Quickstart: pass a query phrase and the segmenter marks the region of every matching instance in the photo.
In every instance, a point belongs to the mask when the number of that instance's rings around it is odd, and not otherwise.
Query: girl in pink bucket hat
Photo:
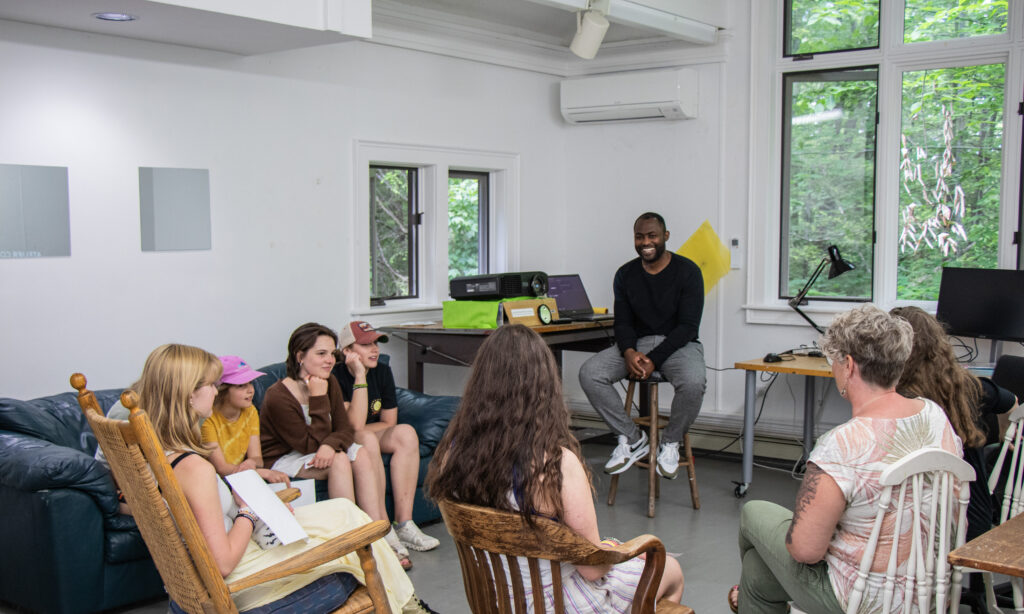
[[[219,474],[226,475],[250,469],[254,470],[268,482],[281,482],[290,485],[289,477],[280,471],[264,468],[259,435],[259,415],[253,404],[254,387],[252,381],[265,374],[253,369],[238,356],[229,355],[218,357],[224,367],[211,416],[204,421],[201,428],[202,441],[211,451],[209,459]]]

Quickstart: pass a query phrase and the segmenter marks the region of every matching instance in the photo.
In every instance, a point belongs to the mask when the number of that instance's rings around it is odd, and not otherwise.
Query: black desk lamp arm
[[[797,294],[788,301],[789,306],[801,316],[816,330],[821,334],[825,334],[825,331],[800,309],[800,305],[804,302],[810,289],[830,261],[830,257],[826,256],[821,261],[811,276]]]

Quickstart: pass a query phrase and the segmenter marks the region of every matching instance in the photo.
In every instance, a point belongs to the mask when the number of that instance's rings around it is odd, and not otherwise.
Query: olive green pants
[[[830,582],[826,563],[822,561],[813,565],[802,564],[794,560],[786,548],[786,535],[792,522],[792,512],[776,504],[765,501],[751,501],[745,504],[741,512],[739,539],[742,566],[738,604],[740,614],[786,614],[790,600],[803,611],[815,614],[843,614],[843,608],[837,601]]]

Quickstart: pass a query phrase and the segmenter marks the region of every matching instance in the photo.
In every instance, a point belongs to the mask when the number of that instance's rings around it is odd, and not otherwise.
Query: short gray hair
[[[913,328],[905,319],[888,314],[872,304],[866,304],[836,316],[822,340],[823,352],[834,362],[844,360],[851,355],[859,367],[862,378],[871,384],[888,388],[894,386],[899,380],[906,362],[913,348]]]

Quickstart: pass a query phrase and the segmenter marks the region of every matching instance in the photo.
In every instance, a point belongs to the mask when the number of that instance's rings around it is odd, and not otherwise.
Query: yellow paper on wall
[[[675,253],[694,261],[702,271],[705,295],[730,270],[731,262],[731,255],[728,246],[723,243],[713,229],[709,222],[705,221]]]

